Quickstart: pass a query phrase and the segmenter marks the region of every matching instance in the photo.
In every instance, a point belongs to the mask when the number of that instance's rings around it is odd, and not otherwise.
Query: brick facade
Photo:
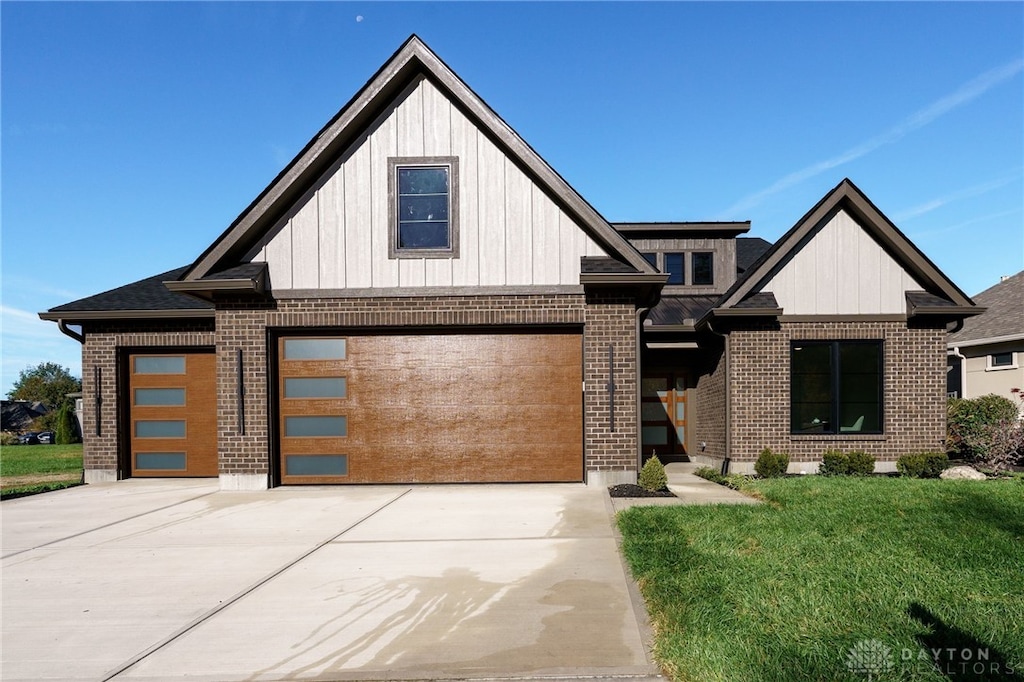
[[[579,328],[583,333],[585,470],[601,479],[635,480],[637,459],[636,370],[636,325],[634,301],[629,297],[573,294],[539,295],[365,298],[285,299],[264,303],[239,300],[219,303],[215,319],[177,324],[173,322],[88,327],[83,356],[86,445],[85,465],[88,470],[116,472],[119,436],[119,349],[146,347],[215,347],[217,356],[218,446],[221,474],[246,476],[264,480],[269,471],[271,449],[269,363],[268,330],[283,331],[297,328],[368,329],[409,328],[459,330],[491,328],[566,326]],[[94,437],[95,424],[93,367],[102,367],[102,436]],[[608,344],[614,348],[615,407],[614,432],[609,417]],[[244,405],[239,403],[239,350],[244,384]]]
[[[879,462],[893,462],[901,455],[910,452],[941,449],[945,434],[945,328],[913,328],[902,322],[828,322],[784,323],[778,326],[750,325],[729,334],[729,395],[731,402],[731,432],[730,455],[734,462],[753,462],[764,447],[789,453],[791,462],[818,462],[826,449],[863,450],[875,456]],[[789,342],[801,340],[842,340],[846,339],[875,339],[883,341],[884,370],[883,381],[883,435],[834,434],[790,435]]]

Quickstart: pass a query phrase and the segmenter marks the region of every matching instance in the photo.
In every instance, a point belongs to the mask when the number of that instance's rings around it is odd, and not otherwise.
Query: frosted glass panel
[[[675,421],[684,421],[686,417],[685,414],[685,407],[686,403],[682,401],[678,401],[676,404],[676,410]]]
[[[347,456],[343,455],[287,455],[285,459],[286,476],[347,476]]]
[[[140,388],[135,390],[135,405],[140,406],[185,406],[185,388]]]
[[[347,433],[347,419],[343,416],[296,416],[285,418],[285,437],[345,437]]]
[[[152,356],[150,357],[138,357],[134,358],[134,370],[136,374],[185,374],[185,356]]]
[[[136,453],[136,470],[177,470],[184,471],[186,468],[186,453]]]
[[[311,338],[309,339],[285,339],[284,344],[284,359],[289,360],[344,360],[346,356],[346,338]]]
[[[345,398],[347,390],[346,379],[342,377],[330,377],[328,378],[285,378],[285,398]]]
[[[678,443],[685,444],[685,426],[678,426],[676,429],[676,436]]]
[[[138,438],[184,438],[186,434],[186,422],[183,420],[147,420],[135,422],[135,436]]]
[[[642,441],[644,445],[662,445],[668,443],[668,429],[664,427],[642,427]]]

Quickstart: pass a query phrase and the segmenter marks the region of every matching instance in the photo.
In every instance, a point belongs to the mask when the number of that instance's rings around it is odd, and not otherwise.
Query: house
[[[34,421],[51,411],[46,405],[38,401],[16,400],[2,400],[0,410],[2,417],[0,428],[3,432],[12,433],[20,433],[31,429]]]
[[[609,223],[414,35],[192,264],[40,313],[82,342],[86,481],[97,482],[140,476],[219,476],[224,489],[258,489],[284,484],[500,481],[582,481],[597,485],[634,481],[642,458],[653,452],[748,471],[763,447],[790,451],[795,467],[814,468],[827,447],[867,449],[887,468],[904,452],[936,447],[944,438],[944,363],[947,326],[977,312],[974,305],[850,182],[845,179],[774,245],[745,235],[750,223]]]
[[[951,397],[973,398],[988,394],[1002,395],[1018,403],[1019,397],[1010,392],[1014,388],[1024,389],[1024,270],[1012,276],[1002,278],[1000,282],[974,297],[978,305],[986,308],[983,314],[965,320],[962,328],[948,336],[947,345],[949,356],[947,390]]]

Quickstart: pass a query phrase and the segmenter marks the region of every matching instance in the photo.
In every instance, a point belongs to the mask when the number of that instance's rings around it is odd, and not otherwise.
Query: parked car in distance
[[[43,431],[36,434],[38,443],[43,444],[55,444],[55,436],[54,432],[50,431]]]
[[[28,432],[22,434],[18,436],[18,443],[23,445],[28,444],[39,444],[38,434],[35,432]]]

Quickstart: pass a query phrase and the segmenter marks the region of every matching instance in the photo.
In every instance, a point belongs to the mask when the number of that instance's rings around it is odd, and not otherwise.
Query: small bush
[[[657,456],[652,456],[644,465],[641,470],[638,477],[638,484],[647,491],[654,492],[660,491],[666,489],[667,485],[667,475],[663,466]]]
[[[986,461],[993,455],[1000,454],[993,452],[993,440],[999,430],[1018,424],[1018,406],[1010,399],[992,393],[978,398],[962,399],[950,398],[947,403],[947,451],[956,457],[972,461]]]
[[[856,476],[866,476],[874,473],[876,460],[875,457],[863,451],[855,450],[847,454],[848,462],[848,474]]]
[[[904,476],[919,478],[936,478],[949,466],[949,460],[946,453],[934,452],[925,452],[921,453],[913,453],[902,455],[897,461],[897,471]]]
[[[829,449],[823,455],[821,464],[818,470],[819,475],[829,476],[844,475],[848,474],[850,464],[849,457],[846,453],[836,450]]]
[[[0,445],[5,446],[14,445],[18,444],[18,435],[12,432],[4,431],[0,433]]]
[[[755,464],[754,468],[757,474],[763,478],[774,478],[783,476],[787,470],[789,462],[789,455],[786,453],[775,453],[769,448],[765,448],[760,454]]]
[[[749,479],[747,476],[736,474],[723,475],[716,469],[709,467],[702,467],[694,471],[695,475],[728,488],[739,491],[744,489]]]

